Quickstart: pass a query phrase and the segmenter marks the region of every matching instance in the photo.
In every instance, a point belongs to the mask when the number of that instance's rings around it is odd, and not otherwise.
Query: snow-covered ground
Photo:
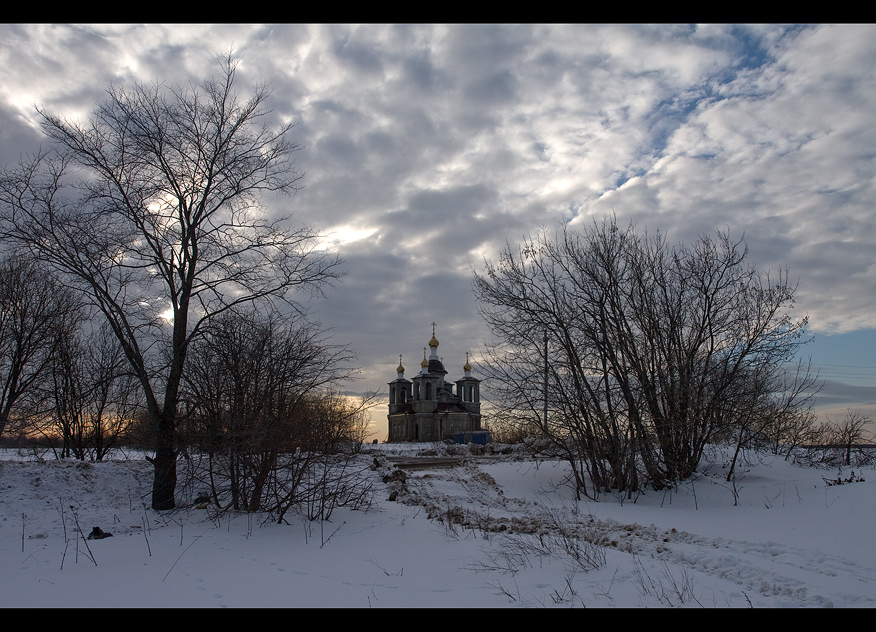
[[[376,496],[370,511],[336,510],[330,522],[308,522],[287,514],[287,524],[277,525],[248,514],[211,519],[206,509],[187,508],[160,514],[147,509],[151,479],[150,465],[140,457],[94,464],[48,460],[39,463],[7,452],[0,461],[0,607],[204,607],[285,606],[308,607],[480,607],[683,606],[687,607],[876,606],[876,549],[871,532],[876,521],[876,474],[871,467],[854,473],[867,480],[828,487],[822,477],[837,478],[838,471],[804,467],[769,456],[751,456],[735,489],[724,480],[720,453],[693,479],[672,492],[646,492],[633,501],[575,502],[564,482],[564,463],[513,457],[468,460],[460,466],[409,471],[405,482],[383,483],[392,466],[385,458],[403,448],[373,445],[383,466],[374,472]],[[87,541],[74,537],[77,522],[87,534],[96,525],[115,537]],[[387,500],[394,488],[403,502]],[[370,463],[376,454],[361,456]]]

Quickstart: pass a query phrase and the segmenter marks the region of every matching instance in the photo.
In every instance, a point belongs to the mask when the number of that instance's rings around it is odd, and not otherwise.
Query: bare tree
[[[47,421],[42,428],[43,433],[54,439],[59,433],[62,442],[59,457],[64,458],[71,457],[81,460],[101,461],[124,437],[142,405],[137,396],[138,386],[127,369],[127,364],[117,340],[105,323],[89,335],[82,334],[77,326],[60,333],[58,343],[51,364],[50,379],[46,381],[47,401],[51,402],[46,415]]]
[[[152,507],[166,510],[175,506],[177,452],[174,443],[180,390],[188,347],[212,319],[233,307],[276,297],[285,298],[292,289],[319,290],[338,275],[336,255],[316,250],[318,233],[310,227],[289,228],[287,220],[269,221],[260,200],[264,192],[295,193],[302,175],[291,164],[291,154],[299,148],[290,139],[291,123],[277,129],[266,124],[268,88],[256,86],[248,98],[241,98],[236,87],[237,64],[230,54],[223,59],[222,75],[199,86],[135,85],[129,89],[111,85],[106,102],[99,104],[88,123],[79,124],[41,110],[43,128],[59,153],[43,154],[1,173],[2,237],[62,272],[69,283],[83,291],[106,318],[143,390],[148,416],[156,429]],[[72,166],[83,171],[81,179],[73,180]]]
[[[862,413],[858,410],[849,409],[845,417],[841,422],[834,424],[829,434],[829,443],[842,448],[843,452],[842,464],[846,465],[851,465],[852,452],[857,445],[864,443],[866,436],[865,428],[872,421],[871,417]]]
[[[709,440],[768,408],[764,402],[775,396],[776,376],[799,347],[806,319],[793,320],[790,315],[795,289],[784,270],[773,277],[748,265],[744,240],[732,241],[728,235],[703,236],[690,246],[670,246],[662,235],[639,234],[633,225],[623,230],[610,218],[575,233],[566,229],[555,240],[545,233],[526,239],[518,250],[507,247],[496,264],[486,260],[486,273],[475,275],[474,285],[482,314],[501,343],[492,348],[488,371],[507,406],[532,420],[538,419],[539,340],[546,331],[550,342],[548,404],[550,415],[541,428],[556,446],[565,446],[575,464],[577,483],[582,491],[584,473],[593,482],[595,494],[611,489],[629,492],[639,487],[638,466],[657,489],[692,475]],[[789,405],[794,408],[804,400],[796,396]]]
[[[8,259],[0,263],[0,381],[0,436],[4,432],[16,408],[28,394],[33,394],[48,370],[61,332],[80,315],[73,294],[56,282],[33,262],[26,259]]]
[[[351,374],[351,355],[345,347],[332,345],[319,326],[301,317],[287,318],[234,311],[215,321],[191,348],[191,367],[185,379],[185,397],[194,471],[202,474],[216,508],[240,511],[267,511],[281,518],[289,508],[306,500],[316,502],[318,498],[301,490],[310,489],[315,467],[321,466],[319,490],[334,481],[335,467],[344,461],[336,455],[351,455],[350,442],[359,441],[366,402],[357,403],[336,392],[330,384]],[[206,466],[201,468],[198,456],[206,454]]]
[[[577,492],[592,497],[613,489],[630,493],[638,488],[636,427],[633,414],[639,409],[641,396],[617,378],[625,369],[618,345],[612,343],[614,320],[620,305],[617,293],[630,273],[626,255],[626,237],[614,229],[592,234],[592,241],[582,245],[577,235],[567,234],[555,242],[543,232],[537,239],[526,238],[516,251],[508,244],[497,265],[486,261],[486,275],[475,275],[475,288],[481,313],[500,342],[487,348],[487,362],[483,370],[504,409],[502,415],[531,423],[571,465]],[[537,386],[542,383],[542,339],[546,333],[549,341],[547,368],[549,375],[547,392]],[[549,414],[547,419],[540,419],[545,397]],[[593,491],[587,489],[587,479],[593,483]]]
[[[729,430],[735,434],[735,448],[726,477],[728,483],[732,479],[739,456],[743,449],[768,447],[775,455],[784,450],[786,461],[795,447],[817,435],[821,431],[815,422],[818,416],[812,411],[815,397],[822,387],[817,376],[811,372],[811,362],[799,361],[793,370],[779,369],[769,366],[765,372],[749,376],[736,396],[728,398],[728,406],[732,408],[732,426]]]

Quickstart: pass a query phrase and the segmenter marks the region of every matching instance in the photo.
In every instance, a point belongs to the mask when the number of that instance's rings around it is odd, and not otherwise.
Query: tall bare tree
[[[9,259],[0,262],[0,436],[4,432],[16,408],[27,395],[35,391],[49,368],[61,333],[78,315],[78,308],[74,295],[28,259]]]
[[[804,379],[793,398],[780,403],[783,366],[798,349],[806,320],[791,318],[795,289],[784,270],[772,276],[748,265],[745,243],[720,232],[716,237],[702,236],[693,245],[670,246],[661,235],[640,234],[632,225],[623,230],[612,218],[577,231],[565,230],[554,239],[545,233],[525,240],[519,248],[507,247],[496,264],[487,260],[485,274],[476,274],[474,284],[481,312],[501,343],[492,349],[487,371],[507,406],[515,413],[539,422],[539,429],[567,453],[575,468],[578,488],[585,493],[584,474],[593,482],[595,494],[612,489],[628,492],[639,487],[638,465],[657,489],[692,475],[708,442],[719,432],[743,425],[752,428],[752,416],[772,414],[792,415],[808,402],[802,391],[812,383]],[[548,393],[538,388],[542,357],[539,341],[546,332],[550,343]],[[549,419],[538,420],[538,399],[548,397]]]
[[[60,332],[51,364],[50,378],[45,381],[47,407],[42,432],[54,439],[59,435],[62,442],[59,456],[63,458],[72,457],[81,460],[101,461],[122,440],[142,407],[137,397],[139,390],[135,380],[131,375],[117,340],[105,323],[88,334],[81,331],[81,323]]]
[[[311,227],[290,227],[288,219],[270,220],[260,200],[265,192],[294,194],[303,175],[293,167],[291,156],[299,147],[290,139],[291,123],[276,129],[267,123],[269,90],[263,85],[242,98],[237,89],[237,62],[230,54],[223,58],[221,75],[194,86],[135,85],[130,88],[111,86],[87,123],[77,123],[39,109],[45,134],[54,142],[56,154],[44,153],[1,174],[2,237],[47,263],[86,294],[107,320],[143,390],[148,416],[156,428],[152,508],[175,508],[176,456],[174,436],[187,349],[207,323],[230,308],[273,298],[289,298],[294,288],[317,292],[337,276],[338,257],[316,249],[318,233]]]

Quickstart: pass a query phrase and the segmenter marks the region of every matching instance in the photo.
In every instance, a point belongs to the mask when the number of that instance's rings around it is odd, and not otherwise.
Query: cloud
[[[876,31],[869,25],[793,27],[776,26],[396,25],[263,25],[77,26],[5,25],[0,28],[0,114],[6,163],[36,143],[34,102],[71,117],[87,116],[109,84],[134,81],[199,82],[216,70],[216,56],[233,46],[243,57],[239,67],[242,86],[270,83],[272,120],[298,122],[292,135],[303,146],[296,164],[307,172],[303,189],[294,200],[270,200],[272,213],[337,232],[349,275],[314,312],[359,350],[367,381],[380,384],[393,378],[398,353],[417,355],[437,322],[442,351],[456,359],[491,336],[479,321],[470,287],[471,269],[526,233],[616,212],[621,221],[668,232],[671,240],[681,241],[722,228],[747,238],[753,263],[772,270],[786,264],[800,281],[798,308],[818,331],[849,331],[874,326],[876,275],[873,255],[876,190],[876,76]]]

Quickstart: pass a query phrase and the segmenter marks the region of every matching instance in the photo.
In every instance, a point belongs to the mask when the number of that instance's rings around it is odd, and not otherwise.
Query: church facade
[[[436,337],[433,322],[433,334],[429,342],[430,354],[427,360],[425,350],[419,373],[410,381],[403,376],[405,371],[400,358],[396,379],[389,383],[389,442],[453,440],[466,443],[471,441],[474,433],[481,434],[480,391],[480,381],[472,376],[467,354],[463,377],[455,381],[456,391],[453,384],[445,380],[447,373],[437,351],[439,343]]]

